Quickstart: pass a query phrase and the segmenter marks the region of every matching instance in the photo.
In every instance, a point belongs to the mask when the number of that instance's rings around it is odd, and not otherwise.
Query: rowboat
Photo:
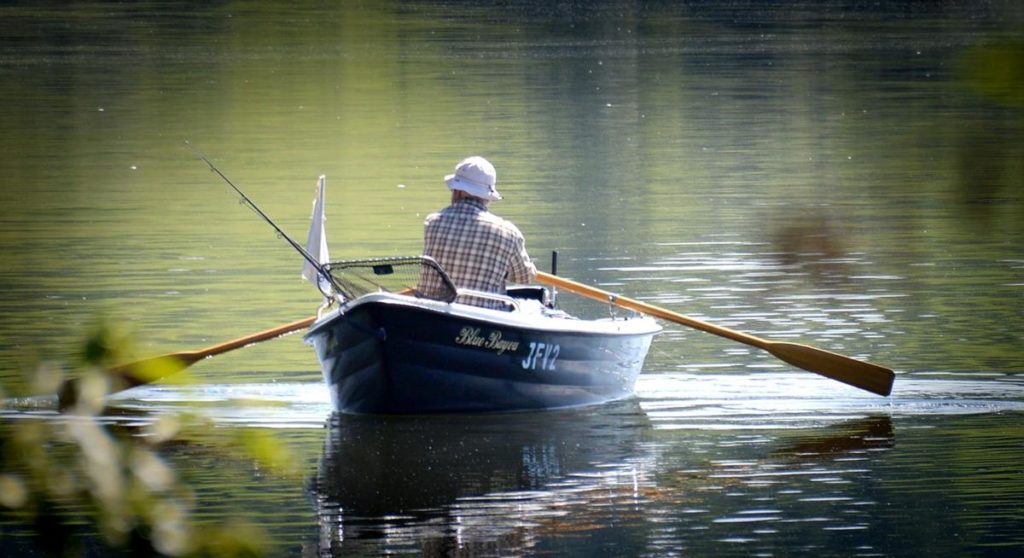
[[[324,225],[325,176],[320,176],[305,249],[292,240],[203,156],[205,160],[243,199],[305,258],[303,275],[325,295],[325,303],[304,339],[315,348],[335,410],[348,413],[400,414],[519,411],[576,407],[623,399],[631,395],[654,335],[661,330],[651,315],[764,350],[789,364],[886,396],[891,392],[894,374],[891,369],[801,344],[771,341],[719,326],[543,272],[537,272],[537,281],[641,314],[619,319],[579,320],[555,308],[544,287],[529,287],[498,294],[458,289],[438,263],[427,256],[330,262]]]
[[[315,349],[335,411],[359,414],[416,414],[519,411],[577,407],[615,401],[631,396],[653,337],[662,329],[652,318],[636,315],[588,320],[574,318],[551,304],[549,292],[543,287],[512,288],[504,295],[457,289],[437,263],[425,256],[332,262],[322,266],[335,288],[346,294],[340,304],[321,313],[303,338]],[[438,273],[449,292],[440,299],[419,296],[414,284],[426,273]],[[465,303],[469,297],[497,300],[504,306],[495,310]]]

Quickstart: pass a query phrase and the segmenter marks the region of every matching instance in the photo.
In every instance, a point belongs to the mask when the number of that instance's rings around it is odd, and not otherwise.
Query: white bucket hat
[[[456,165],[454,174],[445,176],[445,182],[450,190],[461,190],[473,196],[487,200],[496,201],[504,199],[496,189],[496,172],[492,164],[484,158],[479,156],[473,156],[465,159]]]

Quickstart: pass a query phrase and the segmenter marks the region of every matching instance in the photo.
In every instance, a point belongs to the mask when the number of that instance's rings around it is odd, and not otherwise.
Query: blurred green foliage
[[[161,456],[161,447],[188,441],[189,433],[211,425],[197,416],[164,414],[153,418],[140,427],[120,425],[102,414],[103,405],[88,402],[77,405],[70,414],[41,413],[38,420],[20,417],[16,422],[0,422],[0,524],[31,535],[33,549],[45,556],[79,556],[96,545],[88,539],[99,538],[111,552],[140,556],[263,556],[267,538],[257,526],[238,521],[220,525],[198,524],[192,520],[200,498],[180,478],[171,464]],[[84,391],[107,385],[101,371],[131,354],[131,336],[108,322],[101,322],[86,339],[81,352],[82,360],[76,367]],[[269,433],[248,429],[224,439],[214,451],[255,462],[260,468],[282,476],[297,473],[282,443]],[[40,398],[6,399],[6,394],[53,393],[60,382],[60,369],[51,364],[40,364],[25,377],[23,384],[0,390],[4,408],[34,400],[41,407]]]

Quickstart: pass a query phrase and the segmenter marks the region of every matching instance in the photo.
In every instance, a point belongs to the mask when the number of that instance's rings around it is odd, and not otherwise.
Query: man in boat
[[[496,189],[496,172],[492,164],[483,157],[473,156],[463,160],[455,168],[455,173],[445,177],[445,182],[451,192],[451,203],[447,208],[426,217],[423,254],[436,260],[449,275],[456,287],[505,295],[507,283],[525,284],[534,280],[537,271],[526,251],[524,236],[514,224],[490,212],[487,204],[503,199]],[[426,297],[441,298],[445,290],[438,277],[433,274],[423,274],[418,290]],[[506,305],[499,301],[470,296],[459,298],[461,302],[489,308],[503,309]]]

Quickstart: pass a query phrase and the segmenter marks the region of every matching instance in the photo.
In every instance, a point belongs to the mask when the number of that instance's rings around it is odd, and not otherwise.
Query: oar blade
[[[195,352],[179,352],[156,357],[152,357],[114,367],[106,371],[107,377],[105,389],[100,393],[94,393],[86,397],[91,399],[97,397],[101,398],[110,393],[114,393],[150,383],[171,375],[178,373],[203,358]],[[81,398],[83,390],[92,392],[92,389],[86,390],[83,386],[84,378],[73,378],[65,381],[58,392],[58,409],[63,411],[73,407]]]
[[[801,344],[784,342],[769,342],[765,349],[779,359],[795,366],[879,395],[886,396],[890,395],[895,377],[893,370],[868,362],[859,360],[843,355]]]
[[[112,376],[119,379],[120,385],[114,386],[113,392],[151,383],[181,371],[206,357],[195,352],[180,352],[161,356],[148,358],[132,363],[115,367],[110,370]]]
[[[147,384],[179,372],[201,360],[243,347],[285,335],[311,325],[317,318],[313,316],[199,350],[191,351],[183,351],[145,359],[131,363],[114,367],[109,370],[109,384],[102,394],[95,395],[100,398],[108,394]],[[82,390],[81,381],[75,377],[64,383],[58,392],[58,408],[63,411],[75,405]]]

